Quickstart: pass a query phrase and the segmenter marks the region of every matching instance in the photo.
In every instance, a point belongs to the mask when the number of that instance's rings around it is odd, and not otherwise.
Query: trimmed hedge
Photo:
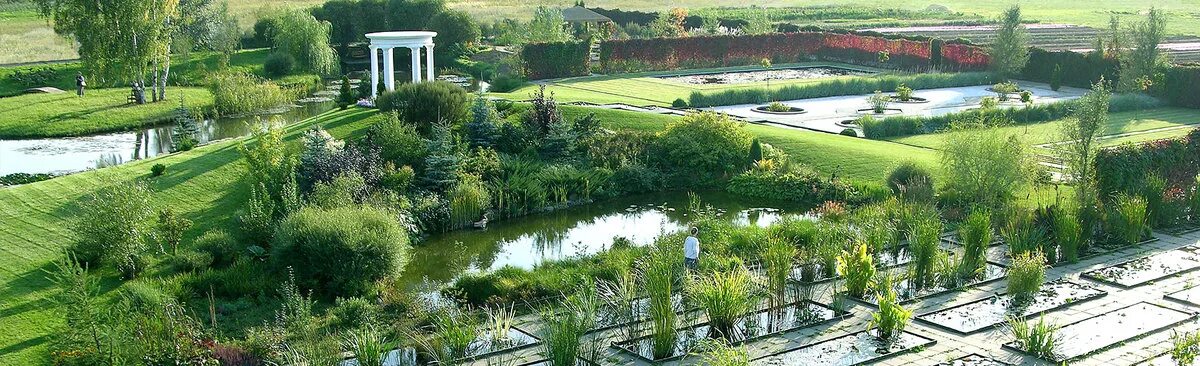
[[[602,42],[600,53],[601,70],[608,73],[630,72],[758,64],[765,57],[777,63],[796,62],[816,59],[926,71],[931,65],[930,42],[870,36],[848,33],[820,32],[797,32],[739,36],[727,35],[672,38],[614,40]],[[944,44],[941,48],[941,67],[948,70],[982,70],[988,66],[989,59],[982,48],[961,44]],[[889,55],[889,61],[879,62],[879,53],[885,50]]]
[[[1037,48],[1030,48],[1030,60],[1022,71],[1022,79],[1050,83],[1053,78],[1056,66],[1061,68],[1061,85],[1083,88],[1089,88],[1102,77],[1107,81],[1116,82],[1118,77],[1119,64],[1117,60],[1105,57],[1098,53],[1081,53],[1069,51],[1049,51]]]
[[[867,94],[878,90],[888,92],[894,91],[900,84],[916,89],[922,89],[984,85],[992,84],[998,81],[992,73],[978,72],[949,74],[884,75],[869,77],[849,78],[802,84],[795,84],[773,89],[763,88],[730,89],[707,93],[696,91],[689,96],[689,105],[698,108],[742,104],[759,104],[771,101],[791,100],[848,95]]]
[[[1168,187],[1179,187],[1185,192],[1190,191],[1190,187],[1195,184],[1197,175],[1200,171],[1200,129],[1195,129],[1183,138],[1160,140],[1136,145],[1128,144],[1113,148],[1101,150],[1095,161],[1098,187],[1101,197],[1108,197],[1119,192],[1138,193],[1143,191],[1146,176],[1156,173],[1168,182]]]
[[[1200,92],[1197,91],[1197,85],[1200,85],[1200,64],[1191,64],[1187,65],[1178,65],[1168,70],[1166,74],[1166,79],[1163,89],[1163,97],[1172,103],[1177,106],[1189,108],[1200,108]]]
[[[1003,121],[1018,124],[1036,123],[1056,120],[1068,117],[1075,107],[1075,101],[1071,100],[1026,107],[1000,108],[985,110],[971,110],[934,116],[898,116],[881,119],[864,120],[862,127],[867,138],[876,139],[931,133],[944,129],[954,121],[969,120]],[[1113,97],[1109,106],[1109,112],[1119,112],[1160,107],[1164,104],[1155,98],[1140,94],[1121,94]]]
[[[566,42],[534,43],[525,45],[521,51],[522,68],[525,76],[531,80],[577,76],[587,76],[590,72],[590,42],[585,41],[581,42]]]

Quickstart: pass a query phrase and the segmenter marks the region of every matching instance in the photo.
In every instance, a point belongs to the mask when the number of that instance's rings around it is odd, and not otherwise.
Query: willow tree
[[[148,75],[154,80],[152,98],[159,100],[165,98],[165,87],[169,73],[171,37],[174,33],[173,24],[178,14],[179,0],[35,0],[42,16],[51,19],[56,33],[72,37],[78,42],[81,61],[90,74],[106,83],[118,81],[137,82],[144,86]]]

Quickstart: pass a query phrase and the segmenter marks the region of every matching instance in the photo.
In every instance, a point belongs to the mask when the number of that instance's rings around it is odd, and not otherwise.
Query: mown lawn
[[[1112,146],[1128,142],[1141,142],[1186,135],[1192,128],[1200,124],[1200,110],[1179,108],[1161,108],[1151,110],[1124,112],[1110,114],[1109,121],[1100,132],[1101,136],[1122,134],[1161,129],[1170,129],[1160,131],[1115,138],[1104,138],[1100,140],[1102,146]],[[1065,119],[1037,124],[1002,127],[1001,131],[1021,136],[1023,140],[1032,145],[1038,145],[1062,141],[1061,129]],[[933,149],[939,149],[945,144],[946,134],[936,133],[893,138],[887,140],[894,142]]]
[[[43,272],[72,240],[69,224],[76,202],[103,187],[113,185],[126,185],[136,180],[147,179],[154,192],[154,201],[161,207],[170,207],[195,223],[185,236],[185,242],[212,228],[231,226],[247,195],[240,183],[241,163],[237,147],[243,139],[215,143],[190,151],[67,176],[33,184],[0,189],[0,264],[0,312],[0,365],[42,364],[51,328],[62,324],[50,298],[54,293]],[[878,141],[768,126],[750,125],[748,131],[824,173],[857,179],[881,180],[890,167],[906,158],[931,165],[937,157],[932,150]],[[380,115],[372,110],[353,108],[345,111],[331,111],[288,128],[292,141],[312,125],[320,125],[339,138],[361,137]],[[677,117],[624,111],[564,106],[563,111],[568,119],[594,112],[608,128],[624,128],[657,131]],[[165,176],[151,179],[147,176],[151,166],[159,162],[168,166]],[[120,285],[110,277],[103,287],[109,293]]]
[[[646,105],[669,106],[676,99],[687,100],[692,91],[707,91],[712,92],[730,89],[743,89],[763,87],[777,88],[790,85],[820,82],[841,78],[853,78],[859,76],[845,76],[799,80],[788,80],[734,84],[689,84],[661,79],[657,76],[738,71],[753,71],[764,70],[759,66],[734,67],[656,72],[571,78],[556,80],[547,83],[546,91],[553,94],[559,102],[623,103],[633,105]],[[831,66],[883,73],[883,70],[861,66],[826,62],[810,62],[774,65],[772,69],[778,69],[811,66]],[[507,93],[491,93],[492,96],[513,100],[527,100],[539,85],[527,85]]]
[[[129,88],[107,88],[87,91],[84,97],[77,97],[73,91],[49,94],[31,94],[0,98],[0,127],[0,138],[28,138],[73,136],[125,130],[162,123],[171,119],[176,108],[180,105],[179,98],[182,93],[184,102],[189,108],[212,109],[214,96],[206,89],[194,87],[168,87],[167,100],[139,105],[128,102]]]

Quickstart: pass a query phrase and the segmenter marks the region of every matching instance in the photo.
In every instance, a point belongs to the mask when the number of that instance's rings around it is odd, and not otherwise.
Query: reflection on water
[[[434,236],[418,245],[404,275],[410,284],[426,280],[431,284],[447,283],[464,272],[494,270],[506,266],[529,268],[548,260],[561,259],[600,252],[612,243],[613,237],[625,237],[637,245],[649,244],[660,234],[683,230],[690,220],[686,207],[688,201],[686,193],[664,193],[624,198],[546,214],[535,215],[492,223],[486,230],[462,230]],[[707,192],[700,195],[702,201],[716,209],[720,217],[741,225],[768,226],[787,214],[803,214],[809,208],[756,202],[721,192]]]
[[[173,124],[166,124],[136,131],[77,137],[18,140],[0,140],[0,176],[20,172],[33,174],[40,173],[64,174],[151,157],[170,152]],[[198,139],[202,144],[212,141],[249,135],[254,129],[258,128],[271,118],[277,116],[287,123],[294,123],[333,108],[334,102],[306,103],[271,116],[247,116],[231,118],[206,119],[198,123]]]

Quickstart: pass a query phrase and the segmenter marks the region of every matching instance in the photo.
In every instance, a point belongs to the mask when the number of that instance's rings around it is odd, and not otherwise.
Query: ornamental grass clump
[[[1044,256],[1038,251],[1017,254],[1012,257],[1012,262],[1007,272],[1008,294],[1016,303],[1025,303],[1032,299],[1038,292],[1045,279],[1045,267]]]
[[[791,110],[791,108],[785,104],[780,102],[772,102],[768,104],[766,109],[771,112],[787,112]]]
[[[688,290],[689,300],[698,305],[707,315],[712,333],[721,338],[732,340],[736,337],[736,325],[744,316],[754,310],[759,300],[757,286],[749,271],[740,266],[731,270],[702,275],[695,279]]]
[[[655,359],[670,357],[674,352],[678,336],[677,330],[676,305],[672,298],[675,288],[675,279],[679,264],[677,257],[664,250],[652,254],[642,275],[643,291],[648,298],[649,306],[647,310],[651,323],[652,350]]]
[[[766,277],[766,289],[771,299],[772,305],[777,307],[787,303],[788,282],[797,253],[797,248],[786,241],[776,238],[767,239],[765,251],[762,256],[762,264]]]
[[[584,343],[585,334],[594,327],[599,304],[594,285],[584,285],[579,291],[568,297],[560,309],[543,310],[541,316],[545,324],[542,335],[544,346],[542,352],[552,366],[575,366],[578,359],[582,356],[595,357],[594,348],[595,342]]]
[[[1015,338],[1017,345],[1026,352],[1045,359],[1053,359],[1056,349],[1063,339],[1057,334],[1059,327],[1051,323],[1047,323],[1042,315],[1036,323],[1030,323],[1021,318],[1013,317],[1008,318],[1006,328],[1008,333]]]
[[[472,347],[477,337],[478,326],[474,317],[455,308],[447,308],[438,311],[431,319],[433,327],[433,332],[430,336],[419,344],[429,356],[440,363],[446,363],[466,357],[473,351]]]
[[[867,101],[871,108],[872,112],[876,114],[884,114],[891,101],[891,97],[884,94],[880,91],[876,90],[873,94],[867,97]]]
[[[1069,210],[1063,210],[1061,209],[1056,211],[1052,218],[1053,222],[1053,231],[1054,240],[1059,247],[1061,253],[1062,259],[1068,262],[1073,263],[1078,261],[1084,238],[1078,215]]]
[[[846,291],[849,296],[860,298],[864,298],[869,287],[876,274],[876,270],[872,256],[867,249],[867,245],[863,243],[859,243],[853,247],[852,251],[843,251],[839,257],[837,266],[838,272],[845,280]]]
[[[1121,193],[1116,196],[1112,203],[1112,207],[1107,218],[1109,230],[1114,239],[1121,245],[1132,245],[1137,243],[1145,236],[1149,229],[1147,222],[1147,205],[1146,200],[1140,197]]]
[[[977,209],[971,213],[959,228],[959,236],[963,246],[963,253],[958,270],[959,278],[964,281],[974,280],[982,274],[986,263],[986,249],[992,240],[991,217],[990,211],[985,209]]]
[[[706,339],[701,341],[699,347],[702,351],[700,354],[702,360],[702,364],[708,366],[747,366],[751,363],[748,353],[744,348],[732,345],[720,339]]]
[[[867,330],[877,329],[877,336],[881,339],[887,341],[895,340],[903,331],[914,312],[903,307],[897,302],[897,296],[893,287],[893,278],[888,274],[879,277],[875,284],[878,311],[872,313],[872,318],[867,326]]]
[[[918,289],[922,289],[932,285],[937,282],[937,272],[935,267],[944,255],[939,246],[943,225],[939,218],[934,215],[921,217],[913,222],[908,231],[909,250],[912,258],[909,264],[909,270],[912,284]]]
[[[1001,235],[1005,242],[1009,247],[1009,251],[1010,255],[1032,252],[1040,249],[1045,238],[1045,229],[1034,224],[1032,217],[1027,211],[1018,211],[1010,214],[1008,221],[1001,231]]]

